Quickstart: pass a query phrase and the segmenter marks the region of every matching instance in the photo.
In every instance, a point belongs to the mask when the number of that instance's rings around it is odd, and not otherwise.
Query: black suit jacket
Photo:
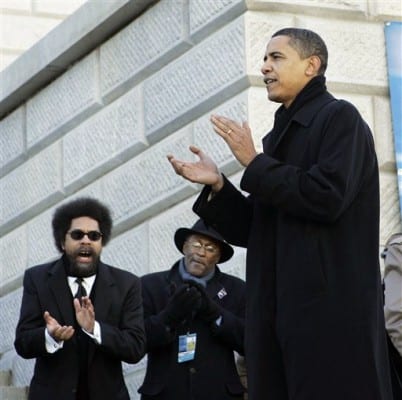
[[[62,325],[74,325],[75,318],[72,304],[73,300],[62,259],[57,261],[33,267],[25,272],[23,284],[23,296],[20,317],[16,330],[15,348],[18,354],[25,358],[36,358],[34,373],[30,386],[29,400],[74,400],[78,379],[78,355],[76,333],[71,339],[64,342],[64,347],[53,354],[48,353],[45,346],[45,324],[43,315],[46,310]],[[143,357],[145,349],[145,336],[144,332],[140,280],[131,273],[100,263],[94,287],[94,296],[95,319],[99,322],[101,330],[101,344],[97,345],[94,340],[90,340],[88,352],[89,388],[91,399],[100,400],[129,400],[129,395],[124,382],[121,362],[136,363]]]
[[[217,267],[215,275],[208,283],[206,290],[207,294],[222,307],[222,324],[218,327],[205,322],[196,315],[191,321],[186,321],[174,331],[168,330],[161,318],[160,313],[166,306],[174,288],[183,284],[178,271],[178,262],[171,270],[149,274],[141,277],[144,306],[145,330],[146,328],[148,361],[146,375],[143,385],[139,390],[143,400],[151,399],[166,400],[209,400],[242,399],[244,390],[236,370],[233,351],[243,354],[244,330],[245,293],[245,283],[239,278],[223,273]],[[178,363],[178,336],[187,334],[188,332],[197,334],[195,359],[184,363]]]

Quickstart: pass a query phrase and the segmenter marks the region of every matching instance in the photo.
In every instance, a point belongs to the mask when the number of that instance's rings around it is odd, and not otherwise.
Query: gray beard
[[[88,264],[83,265],[79,263],[77,263],[67,255],[66,256],[66,257],[68,261],[66,267],[67,275],[70,276],[77,277],[81,277],[83,278],[95,275],[97,272],[99,262],[99,258],[95,260],[95,262]]]

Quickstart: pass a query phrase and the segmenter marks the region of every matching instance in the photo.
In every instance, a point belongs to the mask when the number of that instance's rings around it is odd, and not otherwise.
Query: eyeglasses
[[[209,244],[205,245],[198,241],[188,241],[189,245],[195,250],[198,251],[202,249],[202,248],[208,253],[212,255],[212,254],[216,254],[218,250],[218,247]]]
[[[94,241],[99,241],[103,235],[102,234],[101,232],[97,231],[91,231],[85,232],[79,229],[74,229],[76,230],[69,231],[67,232],[73,240],[80,240],[84,238],[84,236],[87,236],[89,240]]]

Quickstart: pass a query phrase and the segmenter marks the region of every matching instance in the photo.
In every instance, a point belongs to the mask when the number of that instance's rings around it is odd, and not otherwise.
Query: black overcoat
[[[75,317],[73,307],[73,300],[62,259],[28,269],[24,276],[24,287],[20,317],[16,330],[15,347],[19,355],[25,358],[36,358],[34,375],[30,384],[29,400],[75,400],[79,369],[78,352],[76,333],[71,339],[64,342],[63,348],[52,354],[48,353],[45,346],[45,324],[43,315],[46,310],[62,325],[74,325]],[[145,338],[140,280],[131,273],[100,263],[95,283],[90,297],[94,299],[95,318],[100,325],[102,343],[98,346],[92,339],[88,343],[88,384],[91,399],[102,400],[129,400],[129,394],[123,378],[122,361],[135,364],[143,357],[145,350]]]
[[[251,195],[247,199],[226,180],[223,189],[208,202],[210,187],[205,187],[194,205],[194,210],[233,244],[247,247],[247,272],[246,351],[250,400],[389,400],[391,396],[384,324],[378,255],[379,247],[379,176],[372,134],[354,106],[345,101],[335,99],[327,91],[301,107],[292,118],[275,143],[269,133],[263,140],[263,151],[246,167],[240,187]]]
[[[200,319],[196,314],[191,321],[186,321],[174,331],[169,331],[162,321],[159,313],[165,308],[174,289],[183,284],[178,271],[178,262],[171,270],[149,274],[142,277],[142,288],[148,359],[146,375],[144,382],[139,391],[142,395],[141,399],[174,400],[218,400],[241,399],[244,391],[237,373],[233,351],[244,354],[244,323],[245,301],[245,283],[239,278],[223,273],[216,267],[215,274],[206,287],[207,294],[222,307],[222,323],[218,328]],[[178,351],[178,336],[196,332],[197,336],[195,360],[182,363],[177,363]]]

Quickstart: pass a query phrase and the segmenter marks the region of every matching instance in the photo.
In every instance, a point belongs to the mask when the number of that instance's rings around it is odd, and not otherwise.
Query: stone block
[[[26,226],[21,226],[5,236],[1,237],[0,242],[0,275],[1,279],[0,286],[7,282],[9,280],[17,276],[22,274],[27,263],[27,254],[28,252]]]
[[[3,386],[9,386],[11,382],[11,371],[9,370],[0,370],[0,387]]]
[[[396,161],[394,141],[394,136],[391,119],[390,101],[388,97],[376,96],[374,99],[374,129],[376,149],[380,167],[382,170],[386,170],[395,174],[395,165]]]
[[[249,9],[257,9],[267,11],[285,12],[289,13],[307,15],[333,16],[344,17],[350,17],[351,14],[360,15],[367,15],[367,3],[360,0],[352,0],[345,2],[342,0],[300,0],[296,1],[288,0],[252,0],[248,2]]]
[[[138,276],[140,276],[147,272],[146,267],[148,264],[149,251],[148,230],[148,224],[142,224],[113,238],[110,242],[104,249],[102,253],[102,258],[104,262],[108,264],[130,272]]]
[[[0,35],[0,47],[5,49],[22,51],[30,47],[47,34],[53,28],[60,23],[60,18],[47,18],[29,15],[11,14],[0,13],[0,24],[2,32],[7,32],[7,35]]]
[[[224,116],[234,120],[240,124],[247,119],[247,108],[248,104],[247,99],[247,92],[244,92],[240,95],[236,96],[213,110],[209,113],[194,121],[194,144],[201,149],[212,158],[215,162],[226,174],[230,174],[240,169],[241,165],[237,162],[225,141],[213,130],[210,120],[211,114]]]
[[[142,385],[145,375],[145,370],[139,370],[125,376],[125,382],[127,386],[131,400],[140,400],[140,395],[137,391],[140,386]]]
[[[70,69],[28,101],[27,106],[27,144],[28,148],[56,140],[60,135],[78,124],[100,107],[98,95],[97,68],[97,61],[96,52],[93,52]]]
[[[0,176],[2,176],[8,172],[12,168],[22,161],[24,157],[25,144],[24,143],[24,108],[20,107],[7,117],[0,121]]]
[[[100,47],[101,83],[102,94],[106,95],[116,89],[127,90],[127,86],[148,76],[189,48],[190,44],[186,42],[188,33],[187,21],[185,13],[185,2],[181,0],[175,0],[174,7],[171,0],[162,0],[105,43]]]
[[[174,263],[182,257],[182,253],[176,248],[174,241],[174,235],[177,229],[184,227],[190,228],[198,218],[196,214],[192,210],[192,206],[195,200],[195,196],[189,199],[184,201],[161,214],[151,219],[149,223],[149,269],[146,273],[161,271],[170,269]]]
[[[33,375],[35,359],[24,359],[16,354],[14,350],[12,369],[12,381],[14,386],[20,387],[24,386],[28,386]]]
[[[2,322],[0,325],[0,334],[2,339],[0,342],[0,353],[4,353],[12,349],[13,349],[13,344],[15,337],[15,329],[18,321],[22,295],[22,290],[17,290],[13,292],[0,298],[0,305]]]
[[[12,63],[19,57],[20,53],[19,51],[14,51],[10,52],[0,47],[0,72],[7,67]]]
[[[166,154],[175,154],[179,159],[190,144],[190,128],[186,127],[168,140],[158,143],[132,160],[111,172],[102,179],[103,191],[103,200],[113,205],[116,228],[123,230],[128,229],[157,213],[182,200],[184,196],[188,196],[196,190],[195,186],[185,182],[182,178],[175,174],[166,158]]]
[[[26,12],[30,12],[31,10],[31,6],[32,0],[21,0],[17,1],[13,0],[2,0],[0,4],[0,10],[4,10],[9,12],[11,13],[24,11]]]
[[[387,77],[386,61],[383,23],[376,24],[371,22],[349,20],[338,20],[335,25],[332,21],[322,18],[312,18],[300,16],[298,19],[298,27],[311,29],[319,34],[326,43],[328,49],[329,57],[328,67],[326,75],[329,81],[338,83],[344,86],[346,91],[351,91],[354,85],[367,88],[366,91],[377,93],[386,93],[388,84]],[[362,91],[357,86],[353,91]]]
[[[214,31],[225,25],[233,19],[237,17],[245,11],[247,7],[244,0],[189,0],[190,37],[196,42],[198,42],[208,36]]]
[[[62,194],[61,179],[61,154],[60,143],[55,143],[14,170],[0,180],[0,193],[2,193],[2,217],[0,225],[3,225],[13,219],[22,218],[35,214],[44,202],[60,199]]]
[[[294,26],[294,16],[283,14],[269,14],[262,12],[252,12],[248,11],[245,15],[245,30],[247,70],[247,73],[250,77],[252,85],[264,86],[263,77],[261,73],[261,69],[266,50],[266,47],[273,33],[286,26]]]
[[[12,387],[0,387],[0,398],[4,400],[27,400],[28,398],[28,388],[26,387],[22,388]]]
[[[267,97],[268,95],[265,87],[252,87],[247,91],[248,103],[248,122],[252,132],[254,141],[257,151],[262,152],[262,139],[273,127],[275,111],[279,108],[280,104],[269,101]]]
[[[48,14],[56,16],[54,17],[60,16],[61,19],[72,13],[76,11],[80,6],[84,4],[87,0],[70,0],[67,2],[64,0],[34,0],[32,6],[33,4],[33,12],[36,13],[46,15]]]
[[[104,174],[109,170],[119,165],[144,149],[147,145],[143,134],[142,113],[142,106],[140,90],[136,88],[103,109],[63,137],[63,162],[65,166],[64,171],[64,185],[69,191],[74,190]]]
[[[52,228],[51,223],[55,207],[50,209],[32,219],[25,225],[27,229],[28,255],[28,260],[26,265],[29,267],[47,262],[58,257],[60,255],[54,243]]]
[[[391,234],[401,231],[401,218],[399,206],[399,200],[397,178],[395,171],[393,173],[389,172],[380,172],[380,243],[383,247]]]
[[[162,138],[208,110],[248,86],[246,78],[244,40],[244,23],[243,18],[239,18],[226,26],[222,31],[213,35],[164,68],[156,75],[144,81],[144,102],[145,128],[147,139],[154,141]]]
[[[402,3],[398,0],[389,0],[385,1],[381,0],[368,0],[369,5],[371,14],[384,19],[391,20],[395,20],[393,21],[399,20],[400,22],[402,15]]]
[[[233,245],[235,252],[232,258],[223,264],[218,264],[221,271],[226,273],[237,277],[245,281],[246,271],[246,249],[234,246]]]

